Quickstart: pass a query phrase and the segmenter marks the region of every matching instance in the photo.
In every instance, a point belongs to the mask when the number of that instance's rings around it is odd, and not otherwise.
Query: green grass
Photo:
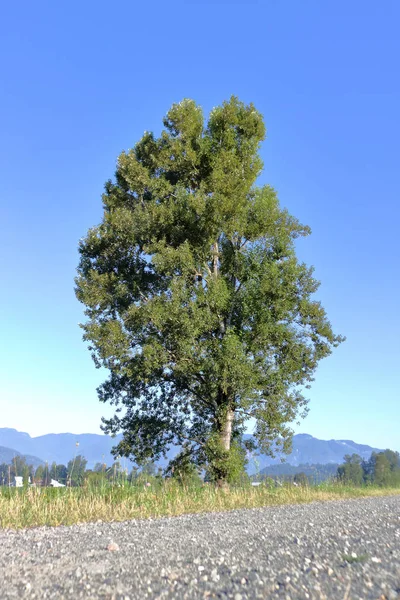
[[[311,502],[400,494],[400,489],[369,487],[352,487],[333,483],[309,487],[299,487],[289,486],[269,489],[264,486],[255,487],[247,486],[218,489],[211,485],[185,487],[173,482],[154,484],[150,487],[125,485],[121,487],[108,485],[102,487],[64,488],[60,489],[44,488],[16,489],[0,488],[0,527],[14,529],[47,525],[55,526],[94,521],[119,521],[152,517],[175,516],[187,513],[198,513]]]

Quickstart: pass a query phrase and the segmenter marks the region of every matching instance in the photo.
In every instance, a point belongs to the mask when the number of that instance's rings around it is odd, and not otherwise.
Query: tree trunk
[[[219,242],[215,242],[212,247],[213,261],[213,273],[215,278],[219,277],[218,276],[219,253],[218,243]]]
[[[225,422],[221,430],[220,434],[222,447],[229,452],[231,445],[231,441],[232,429],[234,417],[234,412],[232,409],[228,408]],[[217,486],[226,490],[229,489],[226,479],[217,479]]]
[[[227,451],[230,451],[232,429],[234,417],[234,411],[229,408],[226,415],[226,419],[221,431],[221,440],[223,448]]]

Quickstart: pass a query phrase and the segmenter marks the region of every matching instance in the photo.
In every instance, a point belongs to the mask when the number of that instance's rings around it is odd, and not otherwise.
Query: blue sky
[[[314,234],[298,244],[300,258],[316,266],[316,277],[322,281],[319,295],[337,332],[347,336],[347,341],[319,366],[311,392],[310,414],[296,430],[325,439],[346,439],[400,450],[399,421],[399,244],[400,82],[398,66],[400,5],[397,0],[384,2],[331,0],[235,2],[112,2],[93,1],[60,3],[39,1],[1,4],[0,69],[1,284],[0,305],[0,427],[14,427],[34,435],[52,432],[99,432],[100,417],[112,411],[98,402],[95,390],[106,374],[96,370],[81,338],[82,308],[74,297],[73,280],[78,259],[77,244],[88,228],[100,221],[102,184],[113,175],[118,153],[133,146],[145,130],[160,131],[162,118],[172,103],[187,97],[195,99],[207,112],[232,94],[255,104],[264,116],[269,134],[262,148],[265,169],[259,183],[268,182],[277,188],[282,205],[311,227]]]

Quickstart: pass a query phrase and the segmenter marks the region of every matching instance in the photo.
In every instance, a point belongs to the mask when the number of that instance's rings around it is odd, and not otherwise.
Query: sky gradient
[[[347,336],[347,341],[320,364],[310,394],[310,413],[296,430],[324,439],[348,439],[378,447],[400,450],[399,345],[399,207],[400,119],[399,36],[400,4],[396,1],[268,1],[251,2],[205,1],[134,3],[72,0],[68,3],[42,2],[3,3],[0,12],[2,31],[0,38],[0,189],[2,250],[0,264],[0,427],[11,427],[37,435],[52,432],[99,432],[100,417],[112,411],[97,400],[96,387],[107,374],[96,370],[81,337],[82,307],[75,298],[73,281],[78,260],[77,240],[102,219],[101,194],[105,180],[113,176],[118,153],[133,146],[147,129],[159,134],[163,117],[172,103],[187,97],[195,99],[208,112],[233,93],[246,102],[253,102],[265,118],[268,136],[260,151],[265,165],[259,184],[268,182],[277,189],[281,204],[312,229],[313,235],[298,242],[299,257],[315,267],[316,276],[322,283],[318,293],[336,332]]]

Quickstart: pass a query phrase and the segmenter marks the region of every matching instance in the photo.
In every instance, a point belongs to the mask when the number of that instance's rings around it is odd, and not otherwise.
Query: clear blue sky
[[[100,416],[111,411],[98,402],[95,389],[106,375],[96,370],[81,338],[82,308],[73,295],[78,239],[101,218],[101,194],[105,180],[113,175],[117,155],[138,141],[144,130],[161,131],[161,119],[172,103],[189,96],[208,110],[233,94],[254,105],[264,114],[269,136],[261,149],[266,168],[261,180],[276,186],[282,204],[312,228],[313,235],[299,244],[299,256],[316,267],[316,275],[322,282],[319,295],[337,332],[347,336],[347,341],[320,365],[311,391],[310,414],[297,430],[325,439],[347,439],[400,450],[399,345],[400,89],[399,1],[337,0],[218,2],[156,2],[106,1],[32,2],[4,2],[0,10],[0,166],[1,239],[0,282],[0,427],[13,427],[37,435],[49,432],[99,432]]]

